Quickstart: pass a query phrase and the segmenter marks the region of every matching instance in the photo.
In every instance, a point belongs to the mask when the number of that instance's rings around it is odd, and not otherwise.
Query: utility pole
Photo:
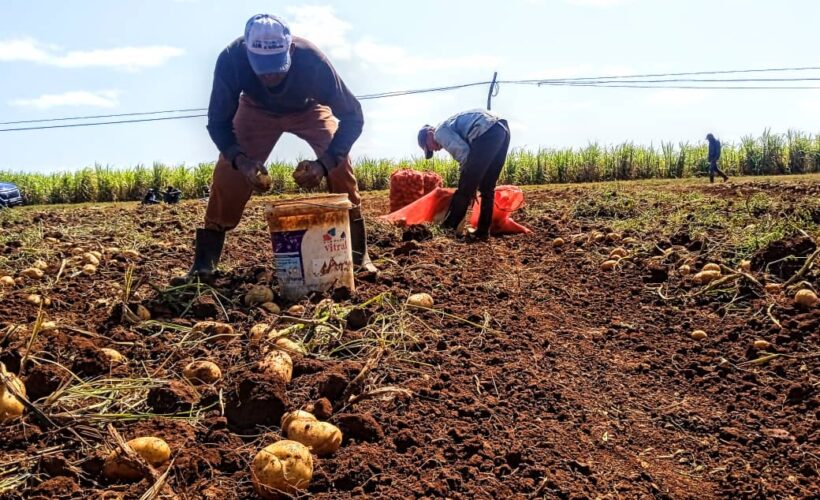
[[[494,72],[493,78],[489,88],[488,96],[487,101],[487,111],[491,110],[491,101],[493,97],[497,90],[497,78],[498,72]]]

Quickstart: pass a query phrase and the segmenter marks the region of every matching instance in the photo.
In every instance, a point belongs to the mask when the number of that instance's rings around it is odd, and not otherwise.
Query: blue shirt
[[[435,141],[439,144],[455,158],[457,162],[463,166],[469,156],[471,143],[483,134],[499,121],[499,117],[485,110],[475,109],[456,114],[443,122],[437,127],[434,136]]]

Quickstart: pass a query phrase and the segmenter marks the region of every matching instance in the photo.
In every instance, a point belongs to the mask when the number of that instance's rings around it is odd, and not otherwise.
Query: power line
[[[813,71],[820,70],[819,66],[809,66],[805,67],[790,67],[728,70],[699,71],[693,72],[660,73],[625,75],[618,75],[586,77],[543,79],[518,80],[513,82],[520,83],[536,83],[544,82],[598,80],[645,78],[685,76],[713,75],[730,74],[755,73],[770,72]]]
[[[196,114],[194,115],[189,115],[166,117],[140,119],[102,122],[96,122],[73,124],[52,125],[18,128],[12,128],[0,129],[0,132],[21,131],[65,128],[84,127],[103,125],[124,124],[131,123],[150,122],[171,120],[191,118],[204,117],[208,114]]]
[[[770,78],[674,78],[672,77],[759,73],[813,71],[820,70],[820,66],[728,70],[605,76],[555,79],[500,80],[495,84],[610,88],[661,89],[734,90],[799,90],[820,89],[820,86],[720,85],[705,85],[711,83],[748,83],[801,82],[820,81],[820,78],[810,77]],[[0,125],[14,125],[102,119],[157,115],[162,114],[197,113],[177,116],[123,120],[24,127],[2,128],[0,132],[24,131],[150,122],[205,117],[207,108],[189,108],[100,115],[93,115],[1,122]],[[472,87],[489,85],[489,80],[469,83],[426,88],[383,92],[356,96],[360,100],[368,100],[456,90]],[[682,83],[697,83],[701,85],[678,85]],[[647,78],[658,78],[651,81]]]
[[[207,108],[191,108],[189,109],[161,110],[157,111],[112,114],[100,115],[92,115],[68,117],[16,121],[0,122],[0,125],[8,125],[64,121],[94,119],[135,116],[140,116],[162,114],[177,113],[196,112],[207,111]]]
[[[624,88],[647,89],[684,89],[707,90],[805,90],[820,89],[820,86],[730,86],[726,85],[722,86],[690,85],[658,85],[624,84],[601,84],[596,82],[582,83],[545,83],[546,86],[586,87],[603,88]]]
[[[66,117],[42,119],[0,122],[0,125],[11,125],[54,122],[61,121],[75,121],[93,119],[127,117],[177,113],[200,112],[206,112],[208,108],[190,108],[186,109],[158,110],[156,111],[124,113],[100,115],[93,115]],[[487,85],[489,82],[476,82],[449,86],[410,90],[393,91],[355,96],[360,100],[369,100],[383,98],[453,90],[470,87]],[[36,128],[20,128],[19,130],[33,130]],[[19,129],[2,129],[0,131],[17,130]]]

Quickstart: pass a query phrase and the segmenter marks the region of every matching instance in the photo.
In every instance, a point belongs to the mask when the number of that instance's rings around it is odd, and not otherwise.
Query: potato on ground
[[[126,442],[130,447],[151,466],[156,467],[160,466],[169,460],[171,452],[169,445],[161,438],[147,436],[136,438]],[[104,461],[103,470],[104,475],[111,479],[120,480],[137,480],[142,478],[140,471],[133,467],[123,458],[121,450],[118,449],[111,452]]]
[[[23,413],[25,408],[21,400],[13,393],[8,389],[6,384],[13,388],[16,393],[23,397],[26,396],[25,386],[21,380],[11,373],[7,372],[4,365],[0,362],[0,377],[3,377],[0,381],[0,423],[20,417]]]
[[[87,252],[83,254],[83,258],[85,263],[88,264],[95,266],[99,266],[100,262],[100,258],[95,254],[90,252]]]
[[[266,447],[257,453],[251,465],[251,477],[255,490],[259,496],[265,499],[279,499],[284,495],[295,495],[298,491],[307,489],[313,474],[313,460],[308,448],[300,443],[289,440],[282,440]]]
[[[306,349],[300,344],[288,338],[283,337],[276,340],[275,344],[278,349],[288,353],[292,355],[302,355],[306,354]]]
[[[197,360],[187,364],[183,370],[183,376],[194,384],[211,384],[219,380],[222,376],[219,366],[212,362],[207,360]]]
[[[271,288],[265,285],[255,285],[248,291],[244,297],[244,302],[246,306],[254,306],[272,302],[275,297]]]
[[[806,308],[813,307],[819,303],[820,303],[820,300],[816,294],[812,290],[804,289],[797,292],[794,298],[795,302],[799,305]]]
[[[0,278],[0,287],[12,287],[16,284],[12,276],[3,276],[1,277]]]
[[[601,269],[604,271],[610,271],[615,269],[619,261],[611,259],[604,261],[601,265]]]
[[[233,326],[224,323],[213,321],[202,321],[195,324],[192,328],[191,333],[198,337],[203,338],[211,342],[228,342],[234,339],[238,336]]]
[[[698,341],[703,340],[707,338],[707,335],[705,331],[701,330],[694,330],[691,334],[691,338]]]
[[[696,274],[693,278],[694,283],[698,285],[702,285],[710,283],[722,277],[720,271],[706,270],[707,271],[702,271]]]
[[[267,374],[275,377],[287,384],[292,380],[293,363],[289,354],[280,350],[273,350],[267,354],[263,360],[259,362],[258,366],[260,371]]]
[[[118,351],[114,349],[110,348],[101,348],[100,350],[102,353],[111,364],[120,364],[125,362],[124,356]]]
[[[285,413],[282,417],[280,423],[283,432],[288,428],[291,423],[297,420],[301,420],[318,421],[318,420],[311,412],[303,410],[296,410],[289,412]]]
[[[432,308],[434,305],[434,300],[430,294],[424,293],[417,293],[411,295],[407,300],[407,304],[411,306],[423,308]]]
[[[264,338],[270,333],[275,331],[271,325],[267,323],[258,323],[251,328],[249,332],[249,337],[251,341],[258,342]]]
[[[287,438],[298,442],[308,447],[314,453],[320,456],[326,456],[335,453],[341,445],[342,439],[342,434],[339,428],[327,422],[320,422],[314,418],[292,418],[287,421],[287,427],[283,427],[283,431]]]
[[[621,247],[617,247],[610,252],[609,258],[611,259],[615,259],[624,258],[628,256],[628,252],[625,248]]]
[[[297,317],[301,317],[306,313],[306,309],[304,305],[297,304],[292,306],[287,310],[287,313],[291,316]]]
[[[702,269],[702,271],[712,271],[721,272],[721,266],[715,263],[707,263]]]
[[[20,274],[25,277],[31,279],[42,279],[44,276],[44,271],[35,267],[31,267],[33,268],[28,268],[22,271]]]

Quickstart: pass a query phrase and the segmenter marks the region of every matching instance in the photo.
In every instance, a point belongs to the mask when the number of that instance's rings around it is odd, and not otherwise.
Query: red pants
[[[329,145],[338,126],[329,107],[317,105],[303,112],[279,116],[272,115],[245,96],[242,96],[233,122],[239,145],[250,159],[265,162],[283,133],[289,132],[306,141],[314,151],[317,157],[321,156]],[[234,170],[230,162],[220,154],[214,173],[210,196],[205,218],[205,228],[223,231],[235,228],[239,224],[245,207],[253,191],[250,185],[241,172]],[[330,193],[347,193],[352,204],[359,206],[361,199],[349,155],[329,172],[327,182]]]

